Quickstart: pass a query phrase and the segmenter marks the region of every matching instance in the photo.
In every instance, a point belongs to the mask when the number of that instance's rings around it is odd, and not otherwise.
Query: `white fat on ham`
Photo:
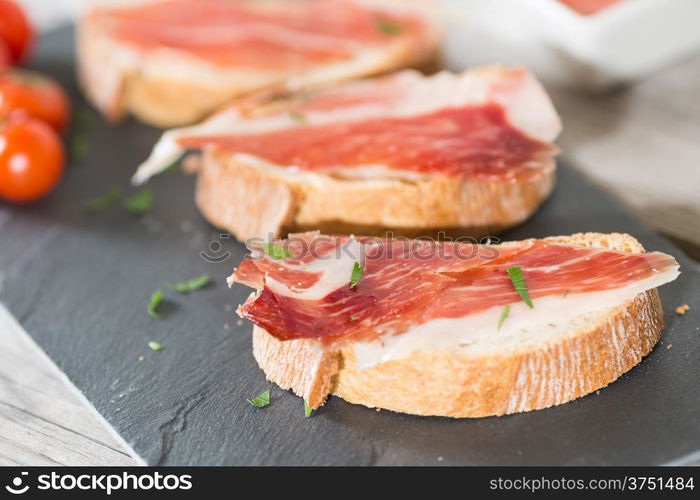
[[[335,249],[327,259],[320,257],[310,262],[296,264],[289,262],[284,262],[284,267],[294,271],[301,271],[321,274],[319,281],[309,288],[298,288],[290,287],[268,276],[265,281],[265,285],[269,290],[278,295],[292,297],[302,300],[320,300],[332,292],[346,286],[350,282],[355,263],[362,263],[366,245],[361,244],[357,239],[351,238],[348,242]]]
[[[561,131],[561,122],[546,92],[534,76],[526,70],[495,67],[484,67],[457,74],[442,72],[427,78],[410,69],[381,79],[348,83],[342,87],[326,91],[331,96],[357,95],[361,98],[344,106],[304,111],[305,125],[315,126],[359,122],[377,118],[404,118],[432,113],[441,109],[496,103],[503,107],[511,124],[530,137],[546,142],[552,142]],[[286,110],[278,114],[248,117],[243,116],[234,107],[221,112],[199,125],[171,130],[164,133],[147,160],[141,164],[133,178],[134,184],[141,184],[167,167],[184,152],[177,142],[180,138],[216,135],[223,136],[228,135],[258,134],[295,128],[301,126]],[[368,98],[363,101],[361,96],[371,94],[374,85],[382,95],[379,99]],[[308,102],[324,97],[324,92],[320,92]],[[370,166],[375,173],[381,172],[382,166]],[[291,165],[275,165],[283,169]]]
[[[135,184],[140,185],[147,181],[151,176],[155,175],[168,168],[174,162],[178,160],[183,153],[182,148],[176,143],[179,137],[188,135],[191,133],[199,133],[203,134],[214,133],[225,124],[240,119],[240,113],[238,109],[232,107],[219,112],[203,123],[195,126],[169,130],[164,133],[154,147],[150,156],[139,168],[132,180]]]
[[[642,293],[674,280],[679,274],[679,266],[673,266],[662,272],[657,272],[644,279],[633,282],[623,287],[595,292],[561,294],[534,299],[534,308],[530,309],[524,302],[511,304],[509,314],[499,329],[498,324],[503,310],[502,306],[491,308],[479,313],[460,318],[440,318],[418,325],[399,335],[384,337],[377,341],[356,343],[354,347],[357,366],[362,370],[384,362],[404,358],[417,351],[436,351],[449,350],[466,355],[485,355],[523,349],[530,345],[540,345],[550,339],[569,333],[573,334],[605,318],[612,310]]]
[[[233,29],[231,26],[193,25],[187,28],[187,39],[189,43],[203,45],[214,40],[218,43],[238,43],[250,40],[263,40],[300,50],[315,50],[319,47],[336,47],[340,50],[357,51],[366,48],[367,44],[341,37],[310,33],[292,27],[261,22],[248,22]],[[157,21],[131,19],[130,24],[135,27],[156,29],[163,38],[174,38],[182,36],[182,28],[178,26],[169,26]]]
[[[233,154],[232,158],[235,162],[249,165],[285,178],[299,182],[313,183],[317,182],[322,185],[329,175],[346,180],[355,180],[365,183],[372,183],[375,188],[381,185],[391,186],[393,180],[417,181],[429,175],[410,171],[404,171],[387,167],[379,164],[362,166],[354,168],[339,168],[325,170],[321,173],[304,170],[295,165],[281,167],[252,155],[243,153]]]

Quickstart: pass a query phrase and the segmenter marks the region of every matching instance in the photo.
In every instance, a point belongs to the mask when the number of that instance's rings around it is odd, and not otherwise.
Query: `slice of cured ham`
[[[277,171],[281,175],[327,174],[351,178],[419,178],[431,175],[442,175],[488,182],[530,182],[552,173],[556,149],[552,143],[561,130],[560,121],[546,93],[534,77],[527,70],[490,67],[454,74],[444,72],[427,78],[410,70],[378,79],[351,83],[332,89],[270,102],[259,96],[225,110],[198,126],[173,130],[166,133],[136,174],[135,181],[139,183],[171,164],[186,150],[214,149],[229,153],[241,162]]]
[[[364,51],[404,38],[423,37],[430,28],[423,17],[407,7],[388,3],[351,0],[297,0],[293,1],[221,0],[155,0],[134,5],[97,9],[91,15],[91,22],[108,36],[142,52],[163,51],[167,50],[185,53],[219,66],[244,68],[255,71],[307,71],[322,64],[351,60]]]
[[[581,15],[593,15],[611,6],[620,2],[620,0],[559,0],[563,3]]]
[[[359,362],[368,365],[406,355],[415,350],[451,348],[477,341],[490,342],[527,331],[551,330],[584,315],[599,313],[674,279],[678,274],[678,266],[673,257],[659,252],[633,253],[559,243],[551,240],[528,240],[500,245],[479,245],[455,242],[322,236],[315,233],[304,233],[279,242],[288,257],[275,259],[259,250],[241,264],[229,279],[229,283],[241,283],[257,289],[239,309],[239,313],[278,339],[314,339],[327,350],[355,343]],[[521,268],[534,308],[529,308],[516,290],[507,270],[514,267]],[[362,267],[361,278],[353,280],[353,269]]]
[[[389,72],[410,67],[427,68],[435,62],[442,36],[432,13],[423,0],[404,2],[389,0],[127,0],[93,7],[79,22],[76,34],[78,73],[83,89],[92,103],[110,119],[117,120],[129,112],[148,123],[167,128],[195,123],[232,101],[259,91],[298,91],[318,88],[342,81]]]

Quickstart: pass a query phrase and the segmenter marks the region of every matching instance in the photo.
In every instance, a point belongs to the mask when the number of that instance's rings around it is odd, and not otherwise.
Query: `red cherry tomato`
[[[48,194],[58,183],[64,171],[64,157],[63,146],[57,133],[44,122],[27,116],[13,116],[6,124],[0,133],[0,197],[12,202],[26,203],[38,200]]]
[[[46,122],[59,132],[63,130],[68,119],[69,111],[69,104],[67,96],[61,87],[54,81],[37,73],[21,70],[13,70],[0,74],[0,119],[6,119],[13,112],[20,110],[31,116]]]
[[[10,53],[6,43],[0,38],[0,71],[6,70],[11,64]]]
[[[8,47],[12,64],[16,64],[23,61],[27,56],[34,42],[34,30],[23,10],[13,0],[0,0],[0,39],[4,40]]]

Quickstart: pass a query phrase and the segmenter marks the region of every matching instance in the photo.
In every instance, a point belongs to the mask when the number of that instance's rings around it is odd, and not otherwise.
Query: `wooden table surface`
[[[584,173],[655,228],[671,237],[692,256],[700,259],[700,54],[662,72],[637,85],[606,96],[589,96],[552,89],[555,103],[564,120],[564,134],[558,141],[570,164]],[[58,370],[29,339],[5,308],[0,305],[0,465],[135,465],[124,444],[108,430],[99,416],[64,380]]]

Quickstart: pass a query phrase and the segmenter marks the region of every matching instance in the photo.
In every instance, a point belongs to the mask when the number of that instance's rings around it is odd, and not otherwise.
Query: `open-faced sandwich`
[[[663,314],[656,287],[675,279],[679,272],[674,257],[658,252],[648,253],[629,235],[591,233],[490,245],[418,240],[323,236],[317,233],[303,233],[272,243],[262,243],[235,271],[228,282],[244,284],[256,289],[237,312],[254,323],[252,352],[268,379],[304,398],[312,409],[322,405],[330,393],[356,404],[414,414],[456,417],[479,417],[528,411],[565,403],[608,385],[641,361],[658,342],[663,325]]]
[[[152,0],[125,2],[94,8],[78,23],[77,50],[80,80],[87,97],[107,118],[118,119],[129,111],[144,121],[158,126],[169,127],[194,123],[232,99],[263,89],[301,90],[357,77],[378,74],[408,67],[421,67],[436,59],[440,35],[422,3],[369,0]]]
[[[290,231],[319,230],[330,233],[384,234],[388,229],[403,235],[426,235],[440,230],[473,236],[492,234],[526,220],[548,196],[555,182],[555,147],[552,142],[561,130],[560,120],[545,91],[533,75],[523,69],[484,67],[457,74],[444,72],[428,77],[409,70],[372,80],[352,82],[330,89],[275,98],[256,96],[222,111],[200,125],[166,132],[147,161],[143,163],[133,179],[139,184],[170,165],[188,150],[201,151],[195,201],[209,222],[234,234],[239,239],[282,235]]]

